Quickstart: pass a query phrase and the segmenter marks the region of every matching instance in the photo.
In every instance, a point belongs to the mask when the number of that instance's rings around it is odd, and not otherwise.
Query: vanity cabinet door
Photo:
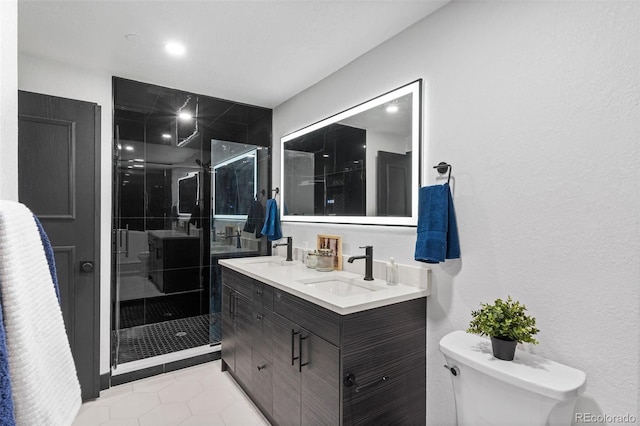
[[[340,397],[339,348],[306,330],[302,329],[301,353],[302,370],[301,375],[301,425],[340,425]]]
[[[222,328],[221,351],[222,360],[229,370],[235,371],[235,350],[236,342],[235,319],[235,300],[236,292],[226,285],[223,285],[222,292]]]
[[[235,368],[234,372],[243,383],[248,386],[251,381],[252,375],[252,345],[254,333],[254,311],[249,300],[241,294],[236,291],[235,322]]]
[[[278,425],[340,425],[339,368],[339,351],[337,347],[282,316],[274,314],[273,327],[273,417]]]
[[[236,374],[245,384],[249,383],[251,378],[252,362],[251,358],[252,328],[253,323],[251,317],[252,312],[248,299],[238,292],[232,289],[229,286],[223,285],[223,308],[222,315],[223,325],[222,332],[221,353],[222,359],[230,370]]]
[[[273,418],[278,425],[299,425],[301,420],[301,401],[300,394],[301,378],[297,362],[294,358],[298,353],[298,341],[296,333],[297,324],[278,315],[274,315],[273,322],[273,372],[272,376],[273,386]]]
[[[417,425],[424,424],[426,416],[426,318],[426,298],[421,298],[348,315],[343,320],[343,341],[342,354],[343,376],[352,374],[355,384],[343,387],[343,422],[344,426],[380,424],[404,424]]]

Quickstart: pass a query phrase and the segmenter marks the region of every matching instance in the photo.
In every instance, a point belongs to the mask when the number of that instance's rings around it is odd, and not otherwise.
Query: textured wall
[[[455,197],[463,259],[433,267],[433,293],[428,302],[428,373],[427,422],[432,425],[455,424],[452,384],[438,349],[439,338],[452,331],[466,328],[472,311],[482,302],[509,295],[521,300],[538,319],[540,345],[524,349],[586,371],[589,385],[577,409],[595,414],[638,414],[640,310],[640,215],[639,81],[640,4],[633,2],[601,2],[454,2],[275,109],[274,142],[285,134],[417,78],[424,78],[424,141],[426,149],[423,182],[433,183],[436,175],[431,166],[443,160],[452,163],[456,182]],[[283,233],[293,235],[296,246],[313,240],[318,232],[343,235],[345,255],[357,253],[359,244],[374,244],[376,260],[394,256],[399,263],[412,263],[415,230],[332,225],[283,224]],[[278,185],[280,165],[274,162],[274,185]]]
[[[17,1],[13,0],[0,1],[0,199],[18,201],[17,165],[18,154],[17,133],[17,27]]]

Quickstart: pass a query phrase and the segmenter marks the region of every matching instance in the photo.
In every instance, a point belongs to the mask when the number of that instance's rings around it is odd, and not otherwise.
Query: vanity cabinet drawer
[[[227,268],[222,268],[222,279],[225,285],[243,295],[261,307],[271,310],[273,309],[273,287],[254,279]]]
[[[310,332],[320,337],[337,346],[340,346],[340,328],[341,320],[340,315],[319,306],[277,289],[275,289],[273,299],[273,311],[298,324]]]
[[[252,355],[252,375],[251,386],[252,384],[251,394],[263,413],[272,416],[273,396],[272,383],[273,363],[270,357],[266,357],[260,352],[254,349]]]
[[[252,299],[253,285],[253,280],[249,277],[227,268],[222,268],[222,282],[227,286],[239,293],[243,294],[246,298]]]
[[[252,300],[260,306],[267,310],[273,310],[273,297],[274,291],[272,287],[259,281],[252,279]]]
[[[254,351],[258,351],[267,358],[271,359],[273,350],[272,335],[273,323],[272,325],[273,317],[273,312],[266,309],[260,309],[255,304],[251,321],[253,323],[252,330],[252,347]]]

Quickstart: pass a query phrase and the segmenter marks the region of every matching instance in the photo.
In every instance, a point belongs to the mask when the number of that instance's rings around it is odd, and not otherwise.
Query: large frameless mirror
[[[349,223],[416,226],[417,221],[417,192],[419,185],[421,98],[421,79],[413,82],[290,134],[282,138],[281,175],[283,204],[281,220],[299,222]]]

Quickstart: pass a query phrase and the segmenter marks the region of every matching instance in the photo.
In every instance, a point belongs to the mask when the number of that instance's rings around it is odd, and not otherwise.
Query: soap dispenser
[[[391,256],[389,264],[387,264],[386,269],[386,281],[387,285],[394,286],[398,284],[398,268],[396,263],[395,265],[395,259]]]

